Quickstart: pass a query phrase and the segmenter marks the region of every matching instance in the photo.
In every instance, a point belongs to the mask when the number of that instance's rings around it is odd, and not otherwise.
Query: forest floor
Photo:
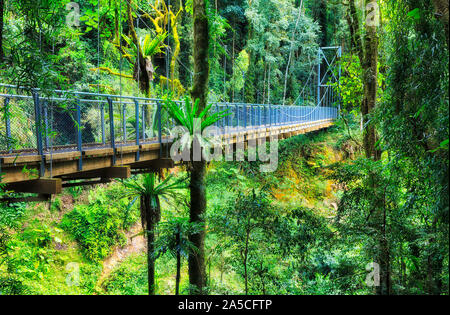
[[[97,287],[101,287],[104,281],[108,278],[115,268],[117,268],[124,260],[132,255],[146,252],[147,245],[145,237],[144,238],[141,222],[137,222],[131,229],[125,232],[125,236],[128,242],[123,246],[115,246],[112,253],[103,261],[102,266],[102,272],[99,278],[97,283]]]

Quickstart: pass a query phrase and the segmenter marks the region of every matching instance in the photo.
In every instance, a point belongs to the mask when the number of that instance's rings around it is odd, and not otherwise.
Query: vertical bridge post
[[[142,105],[142,137],[144,142],[145,142],[146,136],[145,129],[146,131],[146,123],[145,119],[146,115],[146,106],[145,108],[146,104]]]
[[[111,146],[113,150],[112,163],[114,165],[116,165],[116,147],[115,140],[114,121],[113,102],[111,98],[109,96],[107,99],[109,107],[109,111],[110,131],[111,142]]]
[[[7,149],[9,153],[12,153],[12,145],[11,141],[12,139],[11,134],[11,130],[9,112],[9,104],[10,98],[8,97],[7,96],[4,100],[4,113],[6,128],[6,132],[7,140],[6,138],[7,144]]]
[[[339,61],[339,65],[338,82],[338,89],[339,93],[338,98],[338,116],[340,119],[341,111],[341,88],[340,84],[341,74],[341,65]],[[339,60],[341,59],[342,55],[342,47],[339,47],[338,52],[338,56]]]
[[[78,171],[82,171],[83,167],[82,152],[82,139],[81,120],[81,110],[80,101],[77,97],[76,104],[76,119],[77,139],[77,148],[80,153],[80,156],[78,160]]]
[[[102,144],[105,145],[106,143],[106,133],[105,122],[104,107],[103,103],[100,104],[101,118],[101,124],[102,140]]]
[[[38,92],[34,91],[32,92],[33,96],[35,115],[35,127],[38,153],[41,157],[39,176],[42,177],[45,175],[45,157],[43,153],[42,135],[41,120],[41,114],[40,101]]]
[[[49,128],[48,117],[48,102],[44,100],[43,105],[44,124],[43,126],[45,130],[44,129],[45,139],[44,145],[45,143],[45,149],[48,149],[49,147],[49,136],[48,132]]]
[[[247,104],[245,104],[243,105],[244,119],[244,127],[246,130],[247,126]]]
[[[127,143],[127,138],[126,121],[126,106],[125,101],[122,105],[122,121],[123,137],[124,145],[128,144]]]
[[[162,151],[163,153],[162,144],[162,109],[161,104],[159,100],[157,100],[157,110],[158,128],[158,139],[160,146],[160,158],[162,158]]]
[[[135,117],[136,125],[135,123],[136,144],[138,148],[136,154],[136,161],[139,161],[140,159],[140,150],[139,145],[140,147],[140,142],[139,117],[140,119],[139,110],[139,103],[137,99],[134,99],[135,107]]]
[[[318,76],[317,85],[318,83],[317,90],[317,106],[320,106],[321,97],[320,93],[321,95],[321,48],[319,48],[318,53],[318,62],[317,66],[318,68]]]

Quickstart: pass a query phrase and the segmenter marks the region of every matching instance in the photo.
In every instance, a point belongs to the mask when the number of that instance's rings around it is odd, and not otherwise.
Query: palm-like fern
[[[139,44],[143,58],[149,58],[159,53],[163,53],[163,48],[165,47],[164,42],[167,37],[167,32],[163,33],[164,34],[159,34],[152,38],[151,34],[147,34],[144,36],[139,38]],[[124,40],[125,40],[132,51],[132,55],[137,56],[137,49],[136,45],[131,38],[125,35],[122,35]]]
[[[149,294],[154,294],[155,290],[155,252],[154,248],[155,236],[155,226],[160,221],[161,213],[160,198],[174,197],[177,191],[186,187],[184,179],[180,179],[174,180],[172,174],[162,181],[158,181],[155,173],[150,173],[142,176],[142,181],[136,180],[137,179],[123,183],[128,190],[128,196],[140,196],[140,208],[142,225],[147,236],[148,274],[148,278]]]
[[[151,214],[154,218],[153,222],[158,223],[160,219],[160,203],[159,198],[162,198],[168,201],[168,197],[174,197],[179,190],[187,187],[184,179],[178,179],[174,180],[174,176],[171,174],[163,180],[158,182],[156,173],[149,173],[141,176],[142,180],[137,179],[123,183],[129,192],[128,196],[143,196],[147,197],[150,203],[149,205],[151,209],[154,209],[155,213]],[[147,213],[141,211],[141,219],[144,228],[148,220]],[[142,204],[141,209],[142,211]]]
[[[148,34],[143,38],[141,38],[141,45],[144,58],[153,56],[153,55],[164,52],[162,50],[162,49],[165,45],[164,46],[164,42],[167,37],[167,32],[165,33],[156,35],[156,36],[157,37],[153,38]]]
[[[171,100],[166,100],[166,106],[170,116],[180,125],[188,129],[191,135],[194,134],[196,119],[201,119],[201,126],[200,130],[202,131],[206,128],[213,125],[213,124],[230,115],[227,110],[218,112],[211,115],[208,114],[214,104],[209,104],[206,108],[199,112],[199,99],[195,100],[194,104],[191,104],[191,101],[189,97],[186,97],[183,106],[180,107],[177,103]]]

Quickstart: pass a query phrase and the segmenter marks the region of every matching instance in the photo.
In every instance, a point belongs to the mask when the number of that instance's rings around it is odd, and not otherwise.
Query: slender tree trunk
[[[364,147],[367,158],[372,158],[376,160],[380,159],[380,152],[377,150],[375,145],[377,140],[376,132],[374,123],[370,119],[370,115],[373,111],[376,105],[377,92],[378,86],[377,68],[378,58],[378,37],[376,27],[368,26],[366,25],[365,47],[364,52],[365,52],[362,64],[363,69],[364,95],[361,111],[362,111],[363,123],[366,126],[364,134]]]
[[[192,294],[206,294],[205,286],[206,282],[205,257],[204,241],[206,232],[205,230],[206,194],[205,180],[206,164],[204,161],[193,161],[190,176],[190,195],[191,201],[190,218],[190,222],[199,224],[203,227],[198,233],[190,235],[190,240],[197,250],[190,253],[188,261],[189,265],[189,278]],[[209,72],[210,68],[209,61],[209,27],[205,0],[193,0],[193,7],[194,29],[194,83],[191,92],[191,96],[193,100],[199,99],[199,109],[200,111],[206,107],[208,96],[208,92]]]
[[[147,237],[147,252],[148,274],[148,287],[149,295],[155,295],[155,266],[154,251],[155,231],[155,227],[157,223],[159,215],[159,209],[156,209],[151,206],[151,198],[146,195],[141,195],[141,215],[144,227]],[[159,203],[157,207],[159,208]]]
[[[388,238],[387,225],[387,215],[385,199],[384,200],[384,204],[382,208],[382,218],[380,238],[379,243],[380,245],[378,262],[380,265],[380,286],[377,293],[381,295],[389,295],[391,292],[390,258],[390,254]],[[386,199],[386,194],[384,196]]]
[[[264,72],[263,89],[263,97],[262,104],[265,104],[266,88],[266,82],[267,68],[267,64],[265,64],[264,67]]]
[[[356,9],[355,2],[354,0],[350,0],[348,6],[349,4],[349,11],[347,15],[347,23],[348,21],[351,36],[352,48],[357,55],[362,65],[364,59],[363,52],[361,32],[359,20]]]
[[[347,18],[352,37],[352,46],[360,61],[363,71],[363,80],[364,92],[363,101],[361,105],[362,122],[364,138],[363,144],[365,152],[366,158],[376,161],[380,160],[381,156],[381,151],[376,147],[377,137],[375,126],[371,116],[375,108],[376,104],[378,84],[378,43],[377,26],[373,23],[365,23],[365,33],[364,37],[361,35],[360,22],[358,17],[354,0],[349,0],[349,11]],[[372,211],[374,213],[373,218],[378,230],[376,242],[377,244],[377,252],[375,256],[375,262],[379,264],[380,268],[380,285],[376,290],[376,294],[390,294],[390,256],[388,242],[388,238],[386,216],[386,209],[382,204],[383,202],[379,196],[379,200],[374,203]],[[372,174],[373,178],[373,183],[372,188],[375,192],[377,188],[375,178],[376,174]],[[364,4],[365,9],[370,1],[366,0]]]
[[[178,248],[177,252],[176,261],[176,269],[177,267],[176,276],[176,290],[175,294],[178,295],[179,295],[179,290],[181,275],[181,251],[180,253],[181,243],[181,227],[178,228],[180,228],[177,232],[176,237],[176,243]]]
[[[234,73],[235,69],[234,67],[235,61],[235,32],[233,32],[232,43],[232,72],[234,77]],[[232,91],[231,102],[234,103],[235,93],[235,84],[233,81],[232,86]]]
[[[247,296],[248,292],[248,270],[247,266],[248,260],[248,250],[249,242],[250,230],[248,229],[246,234],[246,238],[243,261],[244,265],[244,270],[245,288],[245,293]]]
[[[270,89],[271,89],[270,85],[271,81],[270,83],[271,69],[271,65],[269,62],[268,71],[268,78],[267,83],[268,87],[267,96],[267,101],[268,99],[267,103],[270,104]]]
[[[153,255],[154,251],[154,244],[155,236],[154,231],[152,225],[148,227],[152,229],[147,232],[147,242],[148,248],[147,246],[148,270],[148,279],[149,295],[154,295],[155,293],[155,263]]]
[[[283,99],[283,105],[285,105],[286,94],[287,88],[287,84],[289,69],[292,57],[293,49],[293,45],[295,38],[296,33],[300,19],[302,10],[303,2],[303,0],[301,0],[300,6],[299,7],[298,14],[294,30],[292,35],[291,44],[288,60],[285,72],[284,86]]]
[[[197,250],[190,253],[188,261],[189,265],[189,280],[192,287],[191,294],[205,294],[204,290],[206,285],[205,254],[204,244],[205,234],[205,226],[204,215],[206,211],[206,203],[205,174],[206,166],[204,161],[199,162],[193,162],[191,173],[190,184],[191,209],[190,214],[190,222],[199,224],[203,226],[202,230],[195,234],[190,235],[190,240]]]
[[[212,264],[211,259],[209,259],[208,264],[208,286],[211,287],[211,266]]]
[[[133,75],[134,79],[138,84],[141,91],[148,97],[150,97],[151,83],[153,79],[153,66],[152,62],[150,58],[144,58],[144,57],[138,36],[134,27],[134,21],[131,3],[127,1],[127,19],[129,28],[129,32],[132,40],[137,47],[137,51],[136,60],[132,60],[128,57],[128,61],[134,65]],[[121,54],[126,54],[122,49]],[[120,42],[121,38],[118,39]],[[150,117],[148,113],[148,118]]]
[[[319,0],[319,9],[317,13],[317,21],[319,24],[321,28],[322,33],[321,40],[321,46],[324,47],[328,45],[328,31],[327,29],[328,25],[328,21],[327,8],[328,7],[327,0]]]
[[[0,63],[3,62],[4,57],[3,44],[3,36],[4,24],[3,20],[4,12],[4,0],[0,0]]]
[[[263,274],[263,264],[261,260],[260,264],[260,268],[261,272],[259,276],[260,276],[261,286],[262,284],[262,294],[265,295],[266,295],[266,292],[264,279]]]
[[[381,156],[380,150],[376,148],[377,137],[375,125],[370,116],[373,112],[376,106],[378,83],[378,43],[377,26],[372,23],[365,23],[364,51],[359,53],[363,55],[361,63],[363,70],[364,95],[361,110],[364,128],[364,137],[363,142],[366,158],[376,161],[380,160]],[[380,196],[380,200],[373,205],[374,219],[378,227],[378,252],[376,256],[376,260],[380,267],[380,286],[376,289],[378,295],[390,295],[390,260],[386,222],[386,208],[382,205],[383,201]],[[375,192],[377,187],[374,179],[372,188]],[[366,0],[365,7],[370,1]],[[374,178],[377,175],[373,174]]]

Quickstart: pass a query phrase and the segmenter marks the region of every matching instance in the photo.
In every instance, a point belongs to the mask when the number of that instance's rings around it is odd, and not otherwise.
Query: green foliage
[[[354,113],[355,115],[359,113],[361,104],[363,99],[363,78],[362,73],[363,73],[361,65],[357,56],[353,54],[346,54],[342,56],[340,61],[340,65],[342,69],[342,75],[339,82],[334,83],[334,90],[339,91],[342,99],[342,105],[341,109],[350,112]]]
[[[296,91],[300,91],[303,87],[312,65],[311,61],[315,59],[317,55],[319,28],[307,14],[302,14],[296,28],[298,9],[292,1],[278,0],[256,0],[249,3],[245,10],[245,17],[249,24],[248,39],[246,43],[247,51],[251,56],[250,64],[255,66],[250,68],[254,73],[248,73],[245,77],[254,77],[254,82],[247,83],[256,87],[253,97],[260,103],[270,102],[274,104],[281,104],[283,99],[284,84],[284,78],[290,50],[292,49],[293,56],[289,69],[289,78],[287,86],[287,103],[292,103],[297,97]]]
[[[155,198],[164,197],[162,198],[171,197],[176,197],[175,193],[181,189],[186,188],[185,178],[175,178],[173,174],[169,174],[166,178],[158,182],[156,173],[149,173],[134,179],[122,183],[127,188],[128,196],[137,196],[144,195],[152,197],[152,207],[157,207]]]
[[[12,228],[17,227],[20,222],[20,219],[23,218],[26,209],[26,205],[23,203],[13,204],[9,204],[1,203],[0,206],[0,227],[5,227]],[[1,192],[0,196],[2,196]]]
[[[199,112],[199,98],[192,104],[190,98],[186,96],[183,106],[180,107],[179,104],[169,99],[167,100],[165,104],[170,115],[178,124],[182,126],[187,128],[190,133],[190,135],[194,135],[194,131],[198,130],[201,132],[206,128],[212,125],[216,122],[228,116],[228,111],[223,111],[213,114],[209,114],[210,111],[214,104],[209,104],[206,108]],[[196,124],[200,123],[200,125]]]
[[[381,239],[387,243],[393,294],[448,294],[449,229],[448,154],[449,133],[448,128],[448,51],[445,32],[431,0],[389,0],[380,2],[383,19],[379,32],[378,100],[376,109],[369,117],[379,134],[378,146],[383,150],[382,159],[376,162],[360,158],[359,112],[364,92],[362,66],[354,53],[347,21],[347,6],[339,2],[304,0],[304,9],[296,26],[299,0],[225,0],[207,2],[210,39],[211,101],[226,100],[269,103],[280,103],[283,98],[284,80],[289,55],[292,51],[292,61],[288,68],[287,103],[293,103],[306,80],[320,45],[344,45],[340,85],[333,87],[341,92],[343,115],[336,128],[323,133],[293,137],[280,143],[279,168],[274,174],[259,174],[259,162],[228,163],[216,161],[208,166],[207,183],[208,204],[206,249],[210,292],[232,294],[248,292],[258,294],[369,294],[374,292],[364,282],[367,264],[377,258]],[[159,182],[154,174],[90,191],[71,187],[64,192],[73,196],[76,203],[74,210],[66,214],[62,199],[56,198],[49,211],[42,205],[0,204],[0,294],[88,294],[97,293],[96,283],[101,271],[98,263],[109,254],[114,246],[123,244],[123,233],[138,220],[137,199],[140,194],[151,195],[154,206],[159,195],[168,206],[156,231],[155,255],[163,262],[157,266],[159,293],[173,293],[174,258],[180,253],[183,259],[193,249],[187,236],[196,230],[180,212],[186,206],[176,203],[175,191],[186,185],[170,176]],[[129,27],[124,4],[119,1],[101,2],[97,13],[98,0],[80,0],[81,27],[67,28],[65,4],[70,1],[44,1],[8,0],[2,37],[5,58],[0,66],[1,82],[42,88],[45,96],[55,87],[90,91],[99,84],[105,92],[139,95],[139,85],[88,70],[98,66],[134,73],[133,65],[126,58],[136,56],[136,48],[128,36]],[[139,255],[126,260],[105,283],[107,294],[147,294],[146,255]],[[187,98],[181,106],[169,99],[164,105],[173,119],[193,134],[196,127],[201,131],[227,116],[228,112],[212,113],[211,106],[199,113],[198,104]],[[166,67],[165,50],[174,51],[174,39],[171,33],[157,35],[148,19],[142,15],[136,30],[145,55],[162,75]],[[188,86],[192,79],[192,0],[184,1],[186,14],[180,16],[179,33],[182,46],[173,76]],[[17,128],[28,123],[30,102],[11,100],[8,116],[17,118],[12,127]],[[80,285],[71,287],[66,284],[68,262],[80,263]],[[139,14],[152,11],[147,0],[133,1]],[[36,139],[25,136],[12,140],[16,147],[34,144]],[[6,145],[5,128],[3,122],[0,126],[0,148]],[[127,133],[134,137],[134,118],[127,120]],[[185,264],[182,271],[182,288],[188,288]],[[165,95],[164,86],[152,89],[153,95]],[[97,126],[96,115],[88,115],[91,126]],[[98,138],[101,131],[98,127],[89,137]],[[6,111],[1,107],[1,119],[6,119]],[[165,110],[162,122],[170,120]],[[201,119],[201,125],[195,126],[195,118]],[[155,130],[156,120],[147,126]],[[5,195],[0,186],[0,199]],[[24,173],[33,173],[25,166]]]
[[[245,82],[245,76],[248,71],[250,63],[249,57],[250,57],[246,50],[242,50],[239,54],[235,62],[231,79],[228,83],[227,89],[234,90],[237,94],[244,88]]]
[[[167,221],[161,222],[158,228],[158,238],[155,244],[157,255],[167,254],[174,258],[179,254],[186,259],[189,253],[197,251],[196,247],[189,241],[189,235],[198,233],[202,227],[190,222],[188,218],[180,217],[173,217]]]
[[[146,264],[146,259],[145,255],[138,255],[130,258],[116,270],[114,272],[110,278],[104,285],[108,294],[135,295],[148,295],[148,278]]]
[[[107,256],[111,251],[111,247],[123,241],[123,235],[120,231],[122,223],[118,209],[111,208],[100,204],[85,205],[78,206],[71,212],[64,217],[61,223],[61,228],[71,233],[80,244],[88,258],[97,261]]]
[[[150,58],[156,54],[163,54],[164,42],[167,37],[167,33],[162,33],[164,34],[159,34],[153,37],[151,34],[147,34],[139,38],[139,44],[142,50],[143,58]],[[137,48],[131,38],[125,35],[122,35],[126,43],[132,48],[132,52],[128,52],[133,56],[137,56]]]
[[[99,189],[95,191],[95,195],[90,196],[90,203],[87,205],[77,205],[72,212],[65,214],[61,222],[61,228],[71,233],[75,239],[79,242],[87,258],[97,261],[106,257],[111,251],[111,249],[114,245],[123,243],[124,239],[123,237],[122,228],[127,229],[137,220],[138,214],[136,206],[132,206],[132,210],[128,209],[129,199],[125,197],[126,191],[119,185],[115,185],[108,189]],[[117,200],[117,196],[122,197]]]
[[[21,281],[17,280],[13,278],[6,278],[0,277],[0,295],[23,295],[27,293],[27,289],[26,288]]]

